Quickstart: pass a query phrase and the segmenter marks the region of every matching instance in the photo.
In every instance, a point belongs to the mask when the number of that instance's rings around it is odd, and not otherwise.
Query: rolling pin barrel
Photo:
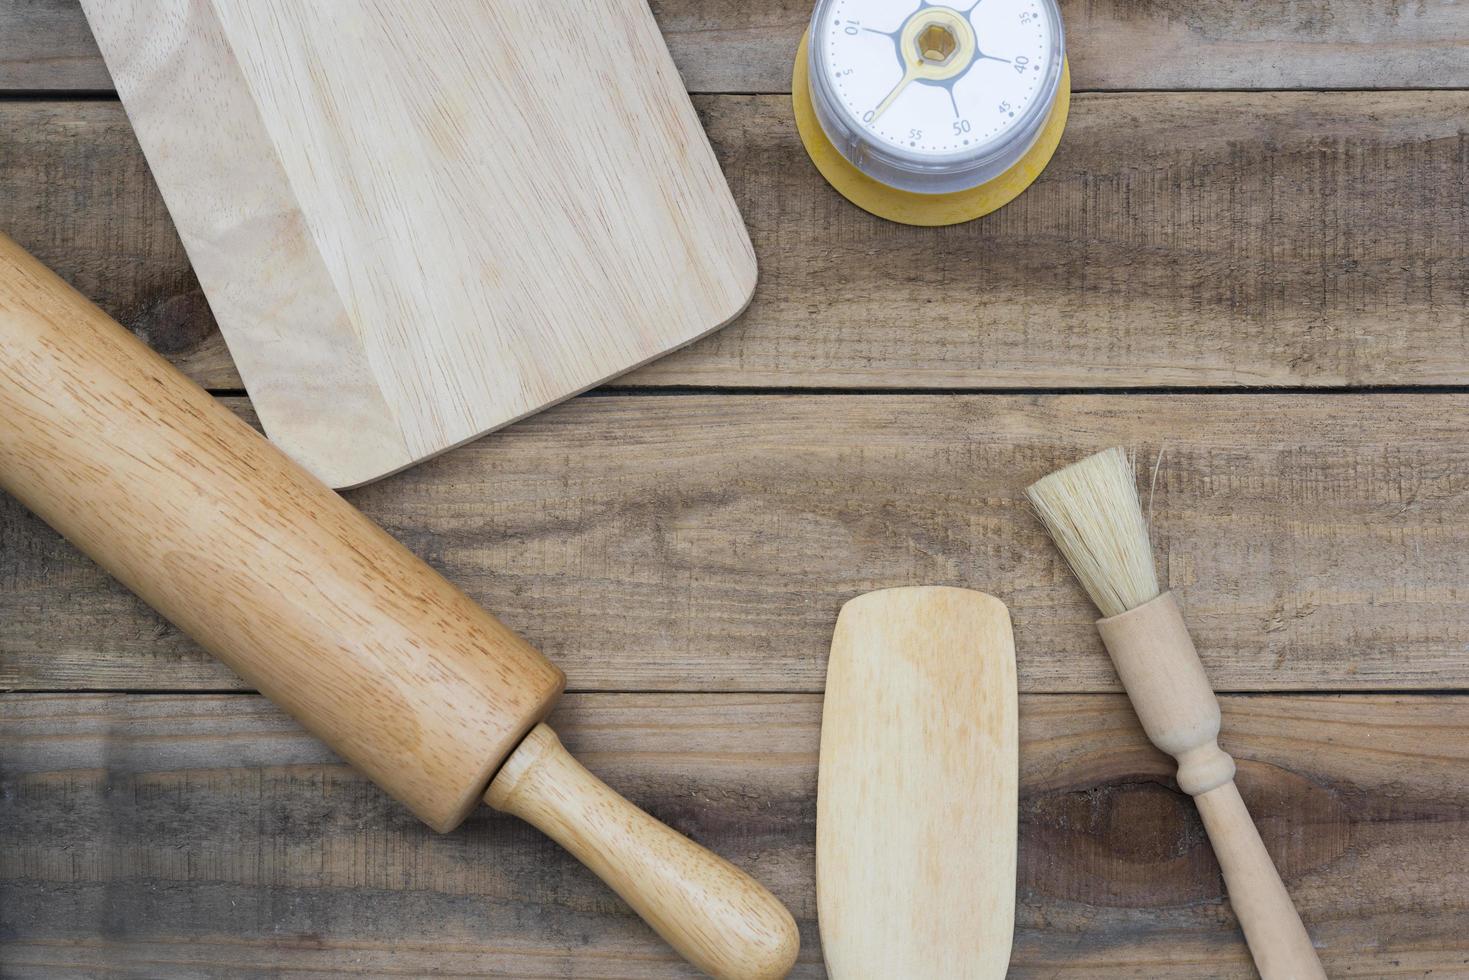
[[[748,875],[642,814],[576,765],[541,721],[563,689],[564,675],[533,648],[6,237],[0,234],[0,488],[10,493],[439,832],[454,828],[489,790],[490,804],[524,817],[566,844],[614,887],[684,955],[717,977],[783,977],[797,954],[797,935],[788,911]]]
[[[451,829],[465,817],[518,741],[545,715],[563,687],[563,674],[525,642],[7,238],[0,242],[0,485],[439,832]]]

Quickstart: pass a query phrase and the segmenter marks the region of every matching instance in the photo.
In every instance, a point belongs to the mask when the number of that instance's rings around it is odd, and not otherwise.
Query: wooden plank
[[[0,6],[0,91],[106,91],[112,89],[112,83],[77,0],[5,0]]]
[[[865,387],[1352,386],[1469,382],[1469,135],[1469,92],[1251,95],[1240,93],[1095,95],[1077,98],[1061,151],[1037,185],[1013,204],[980,221],[948,229],[905,228],[874,219],[838,198],[805,158],[783,97],[701,97],[698,104],[755,241],[762,277],[747,314],[710,338],[616,382],[622,385]],[[121,111],[111,103],[0,103],[0,168],[15,191],[0,201],[0,226],[210,388],[241,387]]]
[[[1162,5],[1132,0],[1062,0],[1074,84],[1080,89],[1451,88],[1469,86],[1469,61],[1463,54],[1469,39],[1469,10],[1451,0],[1428,0],[1410,5],[1346,0],[1315,6],[1223,0],[1182,0]],[[694,92],[788,92],[793,54],[814,3],[779,0],[654,0],[652,7],[687,87]],[[0,6],[0,89],[107,89],[110,81],[92,42],[77,0],[11,0]]]
[[[7,978],[98,975],[322,977],[344,971],[403,976],[686,977],[692,974],[589,873],[531,829],[483,808],[455,833],[434,835],[258,698],[239,696],[4,696],[0,706],[0,924]],[[1469,854],[1461,845],[1469,829],[1469,697],[1241,697],[1224,698],[1225,746],[1240,758],[1240,786],[1333,977],[1461,976],[1469,969]],[[1148,745],[1120,696],[1029,696],[1021,700],[1021,795],[1016,937],[1012,977],[1250,977],[1254,975],[1195,810],[1171,779],[1172,764]],[[814,801],[820,701],[813,695],[572,695],[553,718],[570,746],[610,783],[665,820],[752,871],[789,904],[804,930],[798,977],[822,976],[813,884]]]
[[[123,110],[118,103],[39,102],[0,104],[0,172],[6,175],[7,194],[0,198],[0,229],[62,275],[66,280],[201,383],[217,387],[241,387],[238,375]]]
[[[1469,86],[1469,11],[1451,0],[1435,0],[1409,5],[1352,0],[1308,7],[1251,0],[1185,0],[1163,4],[1124,0],[1061,0],[1074,88],[1081,91],[1142,89],[1449,88]],[[793,54],[815,3],[769,0],[654,0],[654,10],[689,89],[696,92],[788,92]]]
[[[1465,395],[1177,395],[1084,396],[706,395],[583,398],[347,496],[566,669],[574,690],[820,690],[836,611],[849,597],[875,588],[925,584],[967,586],[996,594],[1013,608],[1021,691],[1115,691],[1117,682],[1091,624],[1095,614],[1025,504],[1022,489],[1047,472],[1108,444],[1137,447],[1144,474],[1165,450],[1149,500],[1161,577],[1180,594],[1211,679],[1219,690],[1441,689],[1469,686],[1469,608],[1463,584],[1469,577],[1469,396]],[[240,684],[8,499],[0,515],[0,689],[225,689]]]

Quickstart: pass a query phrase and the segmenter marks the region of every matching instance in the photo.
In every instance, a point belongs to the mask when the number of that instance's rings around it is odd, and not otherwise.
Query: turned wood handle
[[[1261,975],[1266,980],[1320,978],[1326,977],[1307,933],[1233,780],[1194,797],[1222,871],[1228,893]]]
[[[1220,710],[1173,594],[1166,593],[1121,615],[1098,621],[1098,628],[1147,735],[1156,746],[1178,760],[1178,785],[1194,798],[1222,870],[1228,893],[1257,967],[1264,980],[1306,980],[1326,977],[1309,937],[1234,783],[1235,762],[1217,743],[1221,720]]]
[[[754,980],[785,977],[796,958],[799,942],[796,924],[786,908],[749,875],[638,809],[581,766],[564,748],[552,729],[542,724],[533,729],[492,782],[484,798],[490,806],[526,820],[563,846],[607,883],[678,952],[710,976]]]

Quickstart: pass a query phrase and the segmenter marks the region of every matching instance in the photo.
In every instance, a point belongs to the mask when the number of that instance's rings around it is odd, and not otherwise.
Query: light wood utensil
[[[1309,980],[1326,977],[1310,939],[1234,783],[1235,761],[1216,744],[1221,725],[1220,709],[1173,594],[1159,590],[1147,528],[1137,496],[1134,474],[1123,450],[1111,448],[1039,480],[1026,491],[1056,543],[1104,617],[1097,627],[1150,741],[1178,761],[1178,786],[1194,798],[1224,876],[1225,886],[1263,980]]]
[[[755,284],[755,260],[742,220],[645,0],[596,0],[550,5],[534,0],[442,0],[428,4],[335,0],[84,0],[84,8],[138,138],[268,436],[331,487],[359,485],[479,436],[682,346],[728,322],[746,306]]]
[[[541,722],[563,689],[564,675],[534,649],[8,239],[0,234],[0,489],[5,489],[438,831],[452,830],[480,800],[530,821],[584,860],[690,962],[719,977],[784,977],[798,951],[795,923],[781,904],[748,875],[639,811],[582,768]]]
[[[850,600],[840,612],[832,645],[823,706],[817,812],[817,900],[825,962],[833,978],[939,978],[969,980],[1004,977],[1012,943],[1015,890],[1018,774],[1017,694],[1012,629],[1005,605],[990,595],[956,588],[924,587],[877,591]]]

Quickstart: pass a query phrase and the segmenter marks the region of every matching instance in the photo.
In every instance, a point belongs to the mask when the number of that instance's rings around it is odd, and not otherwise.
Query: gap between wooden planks
[[[1059,154],[1037,184],[1013,204],[980,221],[940,230],[901,227],[870,217],[835,195],[804,157],[784,97],[707,96],[696,100],[754,240],[762,271],[754,301],[742,318],[705,340],[618,380],[616,385],[856,388],[1034,388],[1448,385],[1469,384],[1469,136],[1469,92],[1185,93],[1080,96]],[[0,227],[209,388],[238,390],[240,383],[120,106],[104,102],[0,103],[0,166],[8,191],[0,201]]]
[[[1091,623],[1095,614],[1029,511],[1021,489],[1045,473],[1109,444],[1135,448],[1146,477],[1158,566],[1167,585],[1179,591],[1212,681],[1219,690],[1463,689],[1469,686],[1469,609],[1464,590],[1469,550],[1469,395],[703,395],[580,398],[347,497],[537,646],[567,671],[572,689],[820,691],[836,610],[858,592],[895,585],[949,584],[991,591],[1013,609],[1022,691],[1114,691],[1118,685]],[[0,689],[232,689],[241,684],[11,500],[0,501]]]
[[[160,979],[223,968],[307,976],[344,969],[407,975],[662,977],[689,975],[668,950],[587,872],[529,828],[484,810],[449,836],[430,832],[259,697],[246,696],[0,696],[0,922],[7,976],[46,976],[136,964]],[[1462,975],[1469,967],[1469,856],[1460,844],[1469,826],[1469,697],[1379,696],[1224,697],[1224,743],[1240,760],[1240,785],[1332,976]],[[1147,744],[1121,695],[1021,697],[1022,785],[1016,943],[1011,976],[1250,977],[1253,973],[1195,811],[1171,780],[1172,765]],[[798,977],[821,976],[812,873],[819,697],[811,695],[568,695],[554,721],[578,756],[636,802],[755,873],[791,906],[805,932]]]
[[[1238,686],[1463,686],[1463,476],[1462,397],[1315,401],[1296,431],[1283,416],[1302,404],[1272,396],[1114,404],[1102,421],[979,452],[946,399],[877,401],[871,446],[858,448],[850,419],[806,458],[774,451],[799,424],[821,433],[828,416],[781,407],[775,439],[750,438],[754,408],[733,405],[726,455],[675,438],[679,426],[710,424],[712,409],[689,402],[662,423],[625,411],[596,433],[726,466],[699,480],[635,450],[599,488],[593,467],[555,461],[572,449],[536,429],[525,442],[478,451],[394,501],[386,487],[361,501],[423,553],[550,648],[586,686],[724,683],[818,688],[833,573],[874,556],[887,577],[999,575],[1032,611],[1066,619],[1022,675],[1037,685],[1111,685],[1079,599],[1013,507],[1009,468],[1037,475],[1091,438],[1182,439],[1187,453],[1165,467],[1170,571],[1212,597],[1210,668]],[[1465,95],[1422,92],[1260,95],[1232,92],[1083,97],[1062,155],[1032,200],[942,238],[944,262],[924,278],[908,257],[917,238],[854,213],[819,182],[792,141],[784,99],[699,98],[766,265],[757,306],[734,328],[624,384],[897,387],[1465,384]],[[115,969],[121,954],[158,977],[253,967],[305,976],[356,970],[610,977],[685,975],[610,896],[533,833],[486,816],[448,839],[430,836],[255,697],[40,698],[0,696],[0,777],[28,819],[0,824],[0,915],[31,912],[3,955],[7,977]],[[1464,698],[1225,698],[1227,745],[1246,759],[1240,779],[1336,976],[1466,974],[1463,763],[1430,747],[1465,745]],[[1119,698],[1025,697],[1027,747],[1018,976],[1251,976],[1197,826]],[[767,876],[804,919],[808,944],[798,976],[820,976],[808,866],[817,700],[809,696],[570,696],[559,723],[593,764],[663,816]],[[1064,4],[1078,88],[1461,87],[1469,83],[1465,5],[1075,2]],[[210,387],[239,386],[118,107],[104,103],[0,104],[0,221]],[[234,682],[8,501],[0,505],[0,684],[231,687]],[[694,91],[783,92],[807,5],[666,0],[654,6],[687,82]],[[111,88],[72,1],[0,5],[0,90]],[[829,552],[805,580],[782,561],[781,540]],[[944,452],[992,473],[964,488],[941,476]],[[878,483],[912,469],[920,486],[879,496]],[[1072,415],[1038,409],[1034,426],[1066,426]],[[1166,425],[1123,419],[1179,411]],[[587,610],[571,600],[595,581]]]
[[[1061,4],[1075,86],[1079,89],[1310,88],[1447,88],[1469,86],[1469,62],[1463,55],[1469,39],[1469,10],[1451,0],[1398,4],[1347,0],[1301,5],[1252,0],[1174,0],[1168,3],[1143,3],[1132,0],[1064,0]],[[687,86],[694,92],[784,92],[789,90],[793,54],[815,0],[654,0],[652,7]],[[0,90],[108,90],[112,86],[76,0],[26,0],[0,5]]]

